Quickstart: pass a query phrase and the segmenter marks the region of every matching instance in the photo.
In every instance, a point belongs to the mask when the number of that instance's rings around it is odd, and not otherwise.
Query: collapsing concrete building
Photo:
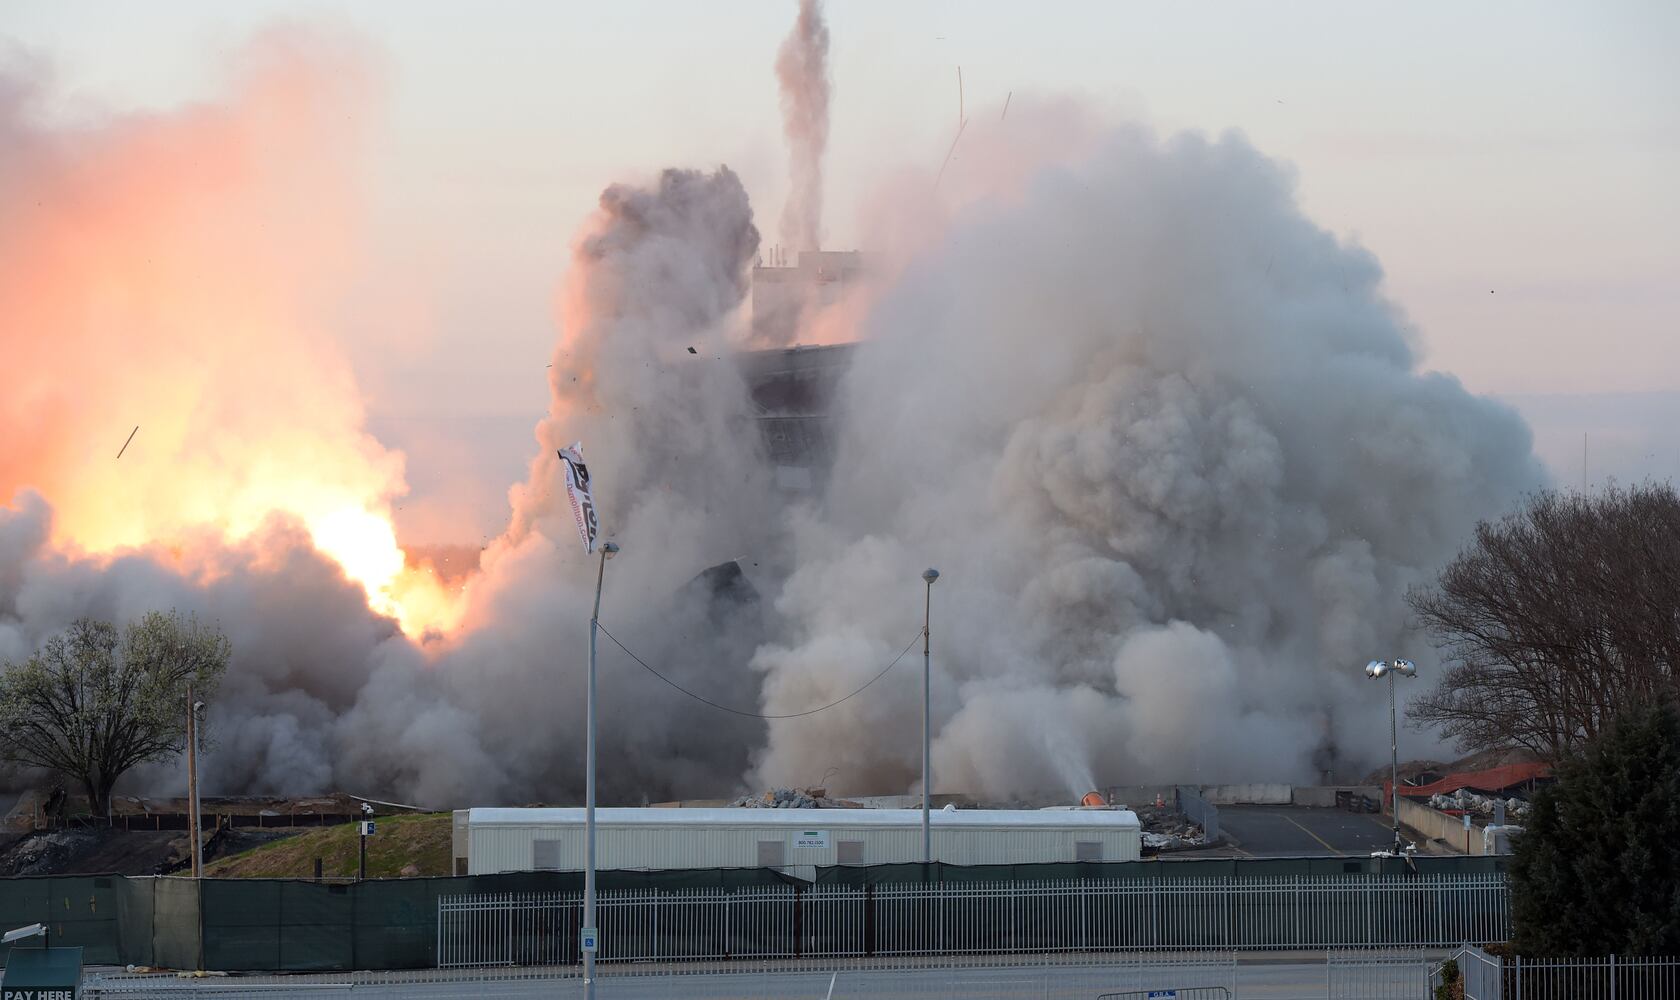
[[[838,382],[851,360],[855,343],[817,346],[779,347],[744,352],[736,359],[748,388],[763,442],[780,490],[795,495],[820,490],[834,457],[833,407]],[[753,267],[751,295],[751,343],[760,345],[796,343],[809,317],[840,302],[864,278],[864,255],[857,251],[801,251],[792,265],[783,249],[770,248],[770,262]]]
[[[779,488],[793,495],[816,491],[825,481],[834,457],[835,438],[833,405],[838,382],[851,361],[855,343],[744,352],[737,360],[747,383],[759,430]]]
[[[785,251],[772,248],[770,265],[758,264],[753,268],[751,293],[752,341],[759,344],[788,344],[795,341],[801,328],[801,317],[808,311],[820,310],[838,302],[861,281],[864,274],[864,255],[858,251],[800,251],[793,265],[785,264]]]

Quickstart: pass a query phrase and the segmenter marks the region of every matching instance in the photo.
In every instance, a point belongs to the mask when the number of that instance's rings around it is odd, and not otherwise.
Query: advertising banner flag
[[[598,520],[592,495],[589,472],[581,457],[581,443],[574,443],[573,447],[558,449],[557,453],[562,461],[565,471],[566,490],[577,527],[587,553],[594,553],[598,534]]]

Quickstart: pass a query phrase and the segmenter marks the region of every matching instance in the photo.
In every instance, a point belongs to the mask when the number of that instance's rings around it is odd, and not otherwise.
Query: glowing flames
[[[244,470],[220,469],[212,480],[173,479],[173,490],[163,491],[146,482],[144,462],[134,462],[135,483],[151,487],[126,491],[133,506],[121,516],[103,521],[97,516],[100,505],[77,502],[90,491],[86,483],[67,484],[54,492],[70,498],[55,511],[54,540],[62,548],[102,555],[132,548],[172,547],[179,556],[191,556],[207,532],[213,545],[248,542],[266,520],[277,515],[293,517],[305,529],[315,549],[339,565],[347,579],[364,589],[371,609],[395,619],[405,633],[415,638],[451,630],[458,622],[458,601],[428,564],[412,565],[398,542],[388,506],[374,498],[357,498],[340,483],[333,487],[301,477],[270,497],[246,495],[229,500],[225,480]],[[185,517],[149,523],[141,514],[147,501],[181,511]],[[218,495],[224,499],[208,505],[193,498]]]
[[[0,504],[24,488],[39,491],[54,508],[52,541],[61,548],[101,554],[137,547],[168,550],[189,561],[202,545],[250,540],[274,514],[296,518],[321,550],[367,591],[369,603],[414,636],[453,625],[452,601],[427,566],[407,566],[391,521],[391,502],[406,492],[402,458],[365,433],[365,410],[334,309],[355,266],[354,106],[366,102],[355,54],[282,30],[262,36],[241,57],[228,101],[171,113],[119,116],[99,126],[56,129],[31,112],[34,81],[1,77],[0,125],[8,166],[1,174],[0,348],[6,379],[0,405]],[[119,460],[117,450],[136,423],[141,427]]]
[[[332,510],[305,522],[316,548],[336,561],[349,579],[362,585],[374,610],[396,619],[406,634],[417,637],[451,629],[458,621],[458,604],[440,582],[429,566],[409,567],[388,514],[348,507]]]

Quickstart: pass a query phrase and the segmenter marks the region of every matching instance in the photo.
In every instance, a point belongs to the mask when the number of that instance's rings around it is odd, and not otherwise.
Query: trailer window
[[[782,867],[785,863],[785,842],[780,840],[762,840],[757,842],[757,862],[759,867]]]
[[[857,864],[863,862],[863,842],[859,840],[839,840],[837,844],[837,862],[841,864]]]
[[[560,839],[538,839],[533,842],[533,869],[540,871],[554,871],[561,869]]]
[[[1076,853],[1075,860],[1079,862],[1095,862],[1103,860],[1103,844],[1099,841],[1076,841]]]

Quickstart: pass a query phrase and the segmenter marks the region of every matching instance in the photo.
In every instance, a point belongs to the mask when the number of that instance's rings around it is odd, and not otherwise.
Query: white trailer
[[[910,809],[601,808],[597,810],[597,862],[599,870],[661,870],[739,868],[801,869],[816,866],[889,864],[921,861],[921,811]],[[1064,810],[944,810],[931,813],[932,860],[959,865],[1020,864],[1086,861],[1133,861],[1141,857],[1141,827],[1135,813],[1120,809],[1095,808]],[[454,812],[454,865],[456,874],[490,874],[508,871],[582,871],[585,861],[583,808],[474,808]]]

